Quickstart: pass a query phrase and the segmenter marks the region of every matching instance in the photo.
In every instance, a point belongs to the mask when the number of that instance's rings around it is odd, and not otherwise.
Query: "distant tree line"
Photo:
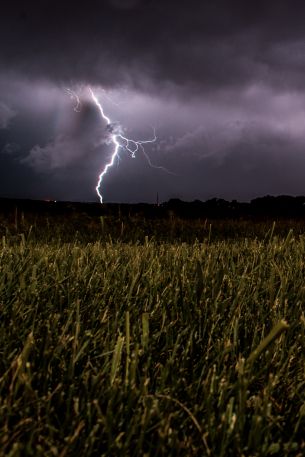
[[[268,196],[254,199],[249,202],[239,202],[236,200],[228,201],[223,199],[215,198],[203,202],[199,200],[191,202],[184,202],[178,199],[172,199],[161,205],[166,209],[183,218],[196,218],[207,217],[215,219],[220,218],[234,218],[257,217],[270,218],[274,217],[297,218],[305,216],[305,196],[294,197],[285,195],[281,196]]]
[[[193,219],[206,218],[217,219],[258,218],[305,218],[305,196],[299,196],[295,197],[286,195],[278,196],[270,196],[266,196],[254,199],[249,202],[239,202],[236,200],[228,201],[224,199],[217,198],[213,198],[206,201],[195,200],[191,202],[183,201],[179,199],[172,199],[159,205],[143,203],[133,204],[106,203],[102,205],[98,203],[50,201],[14,199],[0,199],[0,213],[5,216],[14,212],[53,214],[68,215],[72,213],[78,213],[85,214],[89,216],[100,216],[131,217],[136,216],[148,218],[169,218],[178,217],[184,219]]]

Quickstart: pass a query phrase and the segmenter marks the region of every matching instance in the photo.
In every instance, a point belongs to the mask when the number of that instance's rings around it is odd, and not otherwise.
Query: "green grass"
[[[292,231],[285,237],[275,237],[270,230],[264,239],[214,240],[208,234],[202,242],[168,243],[143,238],[143,243],[101,242],[84,243],[77,240],[65,243],[50,231],[48,243],[32,236],[8,235],[2,237],[0,258],[0,455],[13,456],[204,456],[303,456],[305,452],[304,428],[305,422],[305,236],[294,237]]]

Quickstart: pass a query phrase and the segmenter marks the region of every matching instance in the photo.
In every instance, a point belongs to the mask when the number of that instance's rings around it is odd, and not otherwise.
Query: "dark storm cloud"
[[[12,109],[7,105],[4,103],[0,101],[0,129],[4,129],[8,128],[10,122],[14,117],[16,114],[13,109]]]
[[[192,84],[203,88],[237,86],[259,79],[271,84],[288,84],[287,77],[301,85],[303,79],[304,61],[302,57],[305,5],[302,1],[282,2],[244,2],[231,0],[207,2],[191,0],[187,2],[152,0],[109,0],[105,2],[60,2],[46,0],[25,3],[13,1],[6,5],[0,20],[0,38],[1,72],[10,70],[37,78],[56,79],[60,81],[88,82],[106,85],[123,82],[139,86],[153,83],[159,86],[167,83]]]

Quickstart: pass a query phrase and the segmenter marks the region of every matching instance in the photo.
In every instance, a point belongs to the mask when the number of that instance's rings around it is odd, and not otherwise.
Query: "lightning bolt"
[[[67,87],[66,91],[70,98],[70,99],[75,101],[75,106],[73,108],[75,112],[79,112],[81,111],[80,106],[81,108],[81,103],[78,95],[72,90],[68,88]]]
[[[161,166],[157,166],[152,164],[149,157],[146,152],[144,146],[146,144],[154,143],[157,139],[154,127],[153,130],[153,138],[146,140],[134,140],[123,136],[122,130],[120,126],[116,124],[111,122],[110,118],[106,115],[101,104],[91,88],[89,88],[90,93],[93,101],[97,107],[103,120],[107,123],[106,130],[111,133],[110,137],[114,147],[110,160],[105,166],[99,175],[97,184],[95,189],[99,198],[101,203],[103,203],[103,198],[100,190],[104,176],[106,175],[108,171],[114,164],[116,158],[119,158],[119,152],[120,148],[124,148],[126,150],[130,153],[132,158],[136,158],[136,154],[140,148],[148,162],[151,167],[161,169],[171,174],[173,174],[165,168]]]

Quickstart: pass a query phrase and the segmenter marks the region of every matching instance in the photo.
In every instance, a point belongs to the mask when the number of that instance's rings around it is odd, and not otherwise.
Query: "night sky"
[[[169,172],[150,166],[142,150],[133,158],[121,147],[119,158],[103,180],[101,191],[106,202],[156,202],[157,191],[161,201],[176,197],[185,200],[217,198],[245,200],[268,194],[305,195],[305,1],[244,1],[221,0],[206,1],[150,0],[119,0],[74,2],[49,0],[18,2],[12,0],[1,5],[0,18],[0,197],[9,197],[63,200],[98,201],[95,188],[99,173],[110,159],[113,148],[109,131],[90,95],[90,86],[99,99],[108,117],[130,138],[143,140],[152,138],[155,127],[158,140],[144,148],[152,164],[166,168]],[[67,89],[78,95],[81,105],[76,109],[76,100]]]

